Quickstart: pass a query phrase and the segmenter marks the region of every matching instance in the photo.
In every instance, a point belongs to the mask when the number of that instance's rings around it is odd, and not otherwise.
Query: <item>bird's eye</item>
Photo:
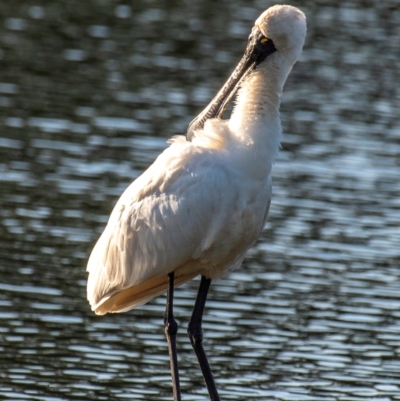
[[[269,39],[265,37],[264,37],[260,39],[260,43],[264,45],[265,44],[269,41]]]

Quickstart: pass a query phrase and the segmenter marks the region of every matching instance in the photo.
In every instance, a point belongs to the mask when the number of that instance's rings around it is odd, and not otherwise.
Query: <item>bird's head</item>
[[[301,52],[303,47],[306,35],[306,18],[303,12],[297,8],[287,5],[277,5],[268,9],[260,15],[256,22],[249,39],[249,43],[253,37],[266,44],[271,41],[277,52],[294,64]]]
[[[267,60],[277,60],[276,64],[279,68],[282,76],[280,81],[284,82],[290,70],[298,58],[302,50],[304,44],[306,33],[306,18],[303,12],[296,8],[288,5],[277,5],[268,9],[257,19],[249,37],[248,43],[243,56],[236,68],[222,88],[210,103],[189,125],[187,132],[187,139],[191,140],[194,130],[203,128],[205,121],[212,118],[221,118],[229,102],[233,99],[244,80],[248,77],[259,67],[267,65]]]

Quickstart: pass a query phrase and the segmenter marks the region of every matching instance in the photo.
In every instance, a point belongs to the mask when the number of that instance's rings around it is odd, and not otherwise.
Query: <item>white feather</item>
[[[284,83],[303,46],[305,33],[305,19],[303,14],[293,7],[277,6],[266,11],[256,22],[258,28],[274,41],[277,50],[244,81],[238,95],[232,118],[227,121],[216,119],[206,121],[203,129],[195,131],[191,142],[187,142],[184,137],[175,137],[170,140],[170,145],[141,176],[128,187],[117,203],[106,227],[91,254],[88,265],[89,278],[87,292],[92,309],[99,313],[126,311],[165,291],[167,274],[175,270],[179,285],[198,274],[214,279],[221,277],[225,272],[240,266],[246,252],[256,241],[266,221],[271,197],[271,168],[279,147],[281,132],[279,113],[279,103]],[[111,302],[114,297],[119,301]],[[286,23],[286,27],[278,21]]]

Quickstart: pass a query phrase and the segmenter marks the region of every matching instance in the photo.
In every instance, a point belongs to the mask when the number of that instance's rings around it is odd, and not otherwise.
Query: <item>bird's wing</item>
[[[199,148],[186,143],[173,145],[161,154],[150,168],[128,187],[114,208],[107,226],[92,252],[88,266],[89,275],[88,290],[88,299],[92,305],[96,305],[102,297],[139,284],[150,278],[166,274],[185,264],[190,260],[197,260],[203,263],[217,264],[226,257],[246,230],[246,224],[254,224],[241,216],[246,210],[246,201],[241,193],[236,175],[224,163],[220,152]]]

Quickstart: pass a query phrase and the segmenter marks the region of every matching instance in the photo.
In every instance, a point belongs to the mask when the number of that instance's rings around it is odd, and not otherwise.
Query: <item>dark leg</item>
[[[180,389],[179,376],[177,356],[176,336],[178,329],[177,323],[174,318],[173,313],[173,304],[174,282],[174,272],[168,274],[168,287],[166,308],[164,320],[165,326],[165,333],[167,338],[170,360],[171,373],[172,377],[172,382],[174,401],[181,401]]]
[[[200,367],[210,396],[210,401],[220,401],[218,393],[210,367],[202,344],[203,340],[202,323],[202,319],[206,300],[211,281],[202,276],[197,297],[192,315],[187,329],[190,340],[199,362]]]

